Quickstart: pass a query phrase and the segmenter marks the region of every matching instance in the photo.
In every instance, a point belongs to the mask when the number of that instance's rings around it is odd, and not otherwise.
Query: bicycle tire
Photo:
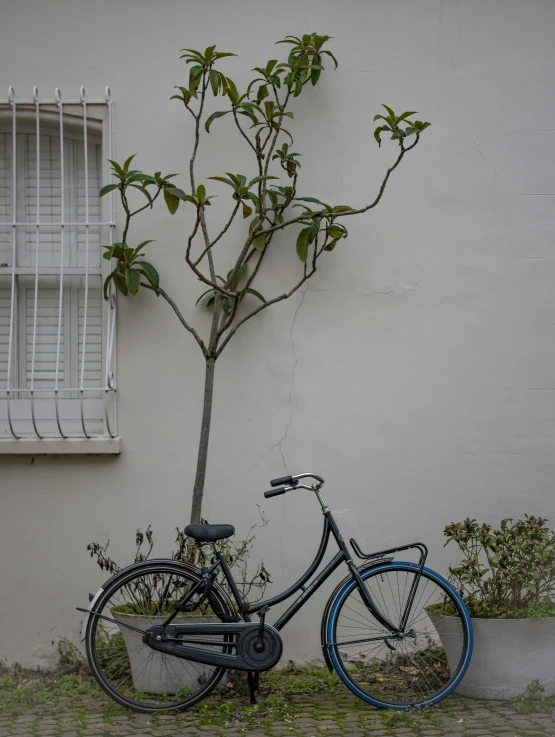
[[[359,698],[375,707],[401,710],[432,705],[447,697],[461,681],[470,663],[473,645],[472,623],[464,602],[456,590],[440,575],[425,567],[409,614],[419,627],[410,629],[411,618],[407,624],[407,630],[414,633],[402,640],[377,636],[378,631],[387,632],[370,614],[362,601],[355,579],[349,579],[333,598],[327,609],[328,613],[324,623],[325,643],[331,664],[344,684]],[[393,624],[398,624],[390,618],[402,614],[401,585],[407,591],[408,580],[413,581],[420,569],[419,565],[409,562],[392,562],[375,565],[359,572],[369,590],[377,607]],[[344,650],[357,646],[357,637],[365,627],[377,642],[369,647],[370,655],[365,655],[356,666],[356,658]],[[431,581],[443,595],[443,601],[438,603],[425,601],[418,612],[426,588]],[[341,616],[353,631],[348,633],[354,640],[341,640],[342,636],[338,629]],[[395,685],[401,688],[401,681],[406,690],[403,698],[387,694],[387,688],[392,692]],[[384,651],[393,646],[382,661],[376,650],[383,638]],[[430,693],[417,692],[414,683],[427,683]],[[420,629],[428,631],[425,649],[416,650],[417,643],[425,643]],[[355,593],[360,599],[358,610],[353,606]],[[430,623],[434,626],[437,635],[434,640]],[[410,640],[414,640],[414,649],[409,652]],[[397,593],[392,581],[398,581]],[[460,641],[460,653],[454,648]],[[387,592],[386,578],[392,593]],[[382,590],[382,598],[377,594],[375,590]],[[406,578],[404,582],[399,578],[399,573]],[[355,613],[347,611],[349,606]]]

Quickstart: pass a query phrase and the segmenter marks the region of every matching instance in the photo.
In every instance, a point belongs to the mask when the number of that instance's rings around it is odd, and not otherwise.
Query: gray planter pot
[[[164,659],[164,654],[151,649],[146,645],[142,643],[142,635],[124,626],[119,626],[120,631],[127,650],[133,683],[135,689],[146,693],[155,694],[159,693],[174,694],[183,689],[196,691],[201,683],[207,680],[215,670],[213,666],[204,666],[200,663],[195,663],[168,656]],[[127,624],[145,630],[154,625],[163,623],[168,617],[156,616],[138,616],[112,611],[112,615],[118,623]],[[211,623],[220,621],[216,616],[182,616],[178,615],[173,623],[191,624],[195,622]],[[171,668],[167,664],[168,657],[171,657]],[[145,666],[148,658],[148,667]]]
[[[537,679],[543,687],[547,695],[555,695],[555,618],[537,619],[473,619],[474,647],[471,662],[466,674],[455,692],[467,697],[503,700],[523,695],[531,682]],[[451,668],[456,667],[458,654],[455,648],[455,636],[451,632],[444,634],[439,624],[444,618],[429,613],[430,618],[438,630]]]

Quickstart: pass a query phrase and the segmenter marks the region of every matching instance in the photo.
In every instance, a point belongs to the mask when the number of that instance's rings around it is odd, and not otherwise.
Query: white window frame
[[[82,354],[76,385],[60,387],[57,375],[50,389],[37,389],[25,379],[20,384],[21,372],[18,368],[18,360],[24,349],[21,344],[26,340],[20,324],[22,317],[18,315],[18,283],[32,277],[36,295],[40,278],[51,277],[61,286],[60,295],[69,291],[68,280],[80,277],[84,285],[84,303],[87,307],[89,278],[98,275],[102,284],[110,269],[110,263],[101,257],[99,268],[89,266],[89,233],[93,227],[101,233],[101,243],[113,244],[115,228],[115,200],[113,191],[101,200],[100,222],[89,221],[88,138],[93,120],[101,123],[101,182],[112,182],[112,176],[107,159],[113,159],[113,103],[108,87],[104,100],[87,101],[84,88],[80,89],[79,102],[64,102],[59,87],[55,90],[53,103],[40,100],[36,86],[31,101],[16,99],[14,88],[9,87],[8,104],[0,107],[3,121],[8,113],[11,120],[12,144],[12,204],[11,223],[3,223],[3,229],[11,225],[13,253],[11,266],[0,266],[0,275],[11,277],[11,302],[9,330],[8,381],[0,386],[0,454],[29,454],[54,453],[59,454],[120,453],[120,439],[117,432],[116,358],[116,293],[111,285],[108,300],[102,299],[102,380],[99,387],[87,387],[84,380],[85,350]],[[47,224],[41,223],[38,206],[36,222],[18,223],[15,185],[17,174],[17,132],[21,132],[21,121],[34,122],[37,142],[37,173],[39,168],[41,121],[56,115],[61,147],[61,186],[62,198],[60,222],[48,223],[48,232],[55,232],[61,237],[60,266],[46,267],[39,265],[39,230]],[[81,137],[84,147],[85,187],[85,219],[73,224],[64,221],[64,198],[64,167],[63,163],[64,123],[67,131],[78,120],[82,121]],[[63,260],[64,227],[77,227],[85,230],[85,265],[68,267]],[[37,236],[36,260],[34,266],[18,266],[18,237],[20,230],[30,225],[36,228]],[[76,306],[60,298],[57,342],[59,355],[62,303],[65,326],[79,320],[79,314],[68,316],[69,309]],[[33,318],[33,373],[37,312],[35,307]],[[87,338],[87,311],[85,307],[82,340],[85,346]],[[37,201],[40,196],[40,177],[37,175]],[[44,430],[46,420],[49,430]]]

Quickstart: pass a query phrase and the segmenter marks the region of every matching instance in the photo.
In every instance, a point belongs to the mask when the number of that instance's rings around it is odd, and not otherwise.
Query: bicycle
[[[82,633],[92,673],[104,691],[119,704],[139,712],[189,708],[209,694],[217,686],[227,669],[247,671],[252,701],[259,673],[277,665],[283,649],[280,631],[339,566],[344,562],[350,571],[329,598],[322,618],[321,641],[325,663],[357,697],[376,707],[398,709],[433,705],[450,694],[463,678],[471,659],[473,640],[470,616],[458,592],[441,576],[425,566],[428,550],[422,542],[365,554],[353,538],[349,544],[364,564],[357,566],[322,495],[323,478],[311,472],[272,480],[266,498],[301,489],[314,492],[324,517],[323,533],[317,554],[305,573],[287,590],[267,600],[251,604],[245,601],[216,542],[234,535],[232,525],[189,525],[184,531],[200,545],[213,545],[212,565],[200,568],[174,560],[151,560],[137,563],[117,573],[95,594],[85,612]],[[272,626],[265,621],[269,609],[299,592],[298,597]],[[340,550],[315,578],[308,583],[321,564],[332,535]],[[394,561],[393,554],[413,549],[419,553],[418,563]],[[216,580],[221,571],[236,602]],[[313,479],[313,484],[300,483],[304,479]]]

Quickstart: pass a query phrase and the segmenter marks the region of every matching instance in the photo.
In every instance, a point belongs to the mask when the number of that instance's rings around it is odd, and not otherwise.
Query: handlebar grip
[[[283,484],[293,484],[293,480],[294,481],[292,476],[285,476],[287,477],[283,477],[275,479],[270,481],[271,486],[274,487],[279,486]]]
[[[266,498],[268,498],[286,493],[287,489],[283,487],[282,488],[272,489],[268,491],[264,492],[265,499]]]

